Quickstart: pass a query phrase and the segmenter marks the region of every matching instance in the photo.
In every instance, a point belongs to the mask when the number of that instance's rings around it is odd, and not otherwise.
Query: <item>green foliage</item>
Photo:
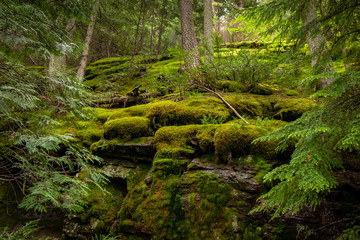
[[[96,235],[92,237],[91,240],[118,240],[119,238],[115,236],[107,235]]]
[[[216,130],[214,137],[215,154],[220,161],[226,162],[231,161],[233,157],[245,156],[251,154],[264,156],[266,158],[274,158],[276,155],[274,151],[277,143],[276,141],[272,141],[264,142],[261,144],[256,144],[252,143],[255,139],[268,132],[275,130],[279,126],[283,125],[282,123],[273,120],[271,121],[264,121],[262,126],[249,125],[237,124],[229,124],[223,125]]]
[[[338,240],[354,240],[359,239],[360,235],[360,226],[354,226],[354,227],[346,229],[337,239]]]
[[[34,240],[38,238],[30,236],[41,228],[38,227],[38,221],[29,221],[24,225],[18,228],[17,230],[13,231],[9,231],[8,229],[4,229],[0,235],[0,239],[3,240]]]
[[[97,184],[106,182],[106,178],[91,164],[101,161],[81,147],[73,143],[73,138],[68,134],[62,134],[56,131],[60,123],[56,120],[56,116],[69,114],[76,118],[89,119],[89,113],[83,110],[84,100],[87,96],[81,84],[70,74],[57,74],[51,77],[47,76],[36,68],[26,66],[25,61],[31,55],[45,60],[52,54],[73,52],[74,47],[69,43],[62,25],[54,19],[52,13],[56,13],[57,17],[66,19],[70,17],[85,20],[87,14],[91,7],[91,1],[69,1],[65,4],[56,1],[49,8],[49,2],[42,2],[6,0],[0,3],[0,27],[1,31],[0,42],[0,115],[0,138],[9,140],[2,146],[7,153],[0,157],[1,162],[7,163],[1,166],[2,171],[7,172],[4,181],[15,181],[24,186],[22,190],[25,196],[19,206],[26,209],[46,212],[46,208],[52,205],[68,212],[80,212],[86,204],[82,198],[87,192],[86,183],[72,177],[81,169],[85,170],[90,174],[86,181]]]
[[[266,204],[256,209],[258,210],[270,209],[275,210],[274,217],[284,213],[288,210],[293,210],[293,213],[298,212],[306,203],[314,208],[320,204],[322,196],[337,186],[337,181],[332,172],[343,168],[340,153],[342,150],[351,151],[358,149],[359,142],[357,137],[359,133],[359,109],[357,106],[360,100],[358,96],[359,88],[359,79],[356,74],[344,73],[338,76],[333,84],[327,88],[315,94],[327,97],[326,104],[322,107],[318,107],[309,112],[305,113],[302,117],[280,129],[266,136],[260,138],[254,142],[273,140],[279,140],[280,144],[277,149],[284,150],[295,142],[295,150],[292,156],[290,163],[282,165],[272,171],[264,177],[265,182],[281,181],[260,198],[266,199]]]
[[[240,54],[236,57],[229,58],[228,62],[225,63],[229,72],[228,77],[230,80],[237,81],[241,82],[247,86],[251,89],[258,85],[259,82],[269,79],[271,74],[272,67],[272,63],[267,61],[261,60],[257,54]]]

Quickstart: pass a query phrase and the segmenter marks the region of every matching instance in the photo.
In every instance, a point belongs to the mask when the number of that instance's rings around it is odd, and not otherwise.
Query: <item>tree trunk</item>
[[[145,35],[145,20],[147,12],[146,9],[146,2],[144,2],[144,10],[142,14],[141,32],[139,43],[138,49],[137,50],[137,54],[138,54],[143,50],[143,46]]]
[[[160,25],[159,29],[159,33],[157,47],[156,55],[155,59],[158,60],[158,57],[160,53],[161,43],[162,36],[163,32],[163,25],[165,16],[166,12],[165,14],[165,9],[163,9],[162,12]]]
[[[240,0],[240,4],[239,5],[242,10],[244,7],[244,1],[242,0]]]
[[[185,68],[187,69],[196,68],[201,64],[197,46],[196,38],[195,36],[193,16],[192,9],[192,0],[180,0],[180,10],[181,26],[182,42],[182,46],[183,50],[188,54],[185,58]]]
[[[318,20],[316,8],[314,0],[310,0],[305,7],[303,11],[302,18],[303,25],[306,29],[306,38],[311,56],[311,63],[315,74],[326,73],[330,73],[335,72],[329,49],[328,48],[325,37],[322,31],[321,26]],[[317,89],[321,89],[326,87],[331,84],[335,80],[332,78],[321,78],[316,88]],[[313,32],[319,32],[314,36]]]
[[[50,56],[48,68],[48,75],[50,76],[54,76],[56,73],[63,72],[63,71],[66,66],[66,54],[64,50],[62,50],[59,57],[52,54]],[[68,36],[72,37],[72,32],[74,31],[74,27],[76,22],[74,18],[71,18],[68,22],[65,30]],[[58,20],[60,21],[60,17]]]
[[[93,34],[96,17],[98,4],[100,3],[100,0],[97,0],[93,8],[93,12],[91,16],[90,17],[90,22],[89,22],[87,30],[85,39],[85,43],[83,51],[80,59],[80,63],[79,67],[77,71],[77,78],[82,82],[85,75],[85,71],[87,64],[89,50],[90,44],[92,37]]]
[[[212,32],[213,30],[212,10],[212,0],[204,0],[204,37],[205,55],[204,60],[205,64],[208,64],[212,62],[214,53],[213,48]]]
[[[155,16],[155,0],[153,0],[153,6],[151,16],[152,21],[151,26],[150,42],[149,51],[150,55],[149,53],[149,62],[153,54],[153,49],[154,45],[153,40],[154,36],[154,32]]]
[[[134,59],[135,54],[136,56],[137,45],[137,41],[139,33],[140,24],[141,20],[141,13],[143,12],[143,8],[145,4],[144,5],[144,1],[141,1],[139,16],[137,24],[135,36],[133,48],[130,64],[130,68],[132,68],[133,61]]]
[[[345,43],[342,49],[343,58],[345,70],[347,70],[349,67],[349,63],[347,61],[347,49]]]

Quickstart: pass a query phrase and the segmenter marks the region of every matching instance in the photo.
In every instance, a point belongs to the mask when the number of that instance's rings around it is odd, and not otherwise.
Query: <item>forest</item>
[[[356,240],[360,238],[360,0],[81,0],[0,0],[0,240],[44,239],[53,240],[151,240],[169,239],[270,240],[312,239],[321,240]]]

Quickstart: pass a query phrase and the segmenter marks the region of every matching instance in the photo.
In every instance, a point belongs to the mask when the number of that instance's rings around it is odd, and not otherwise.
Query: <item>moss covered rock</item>
[[[150,129],[149,127],[150,123],[149,119],[142,117],[123,117],[125,118],[116,119],[108,121],[104,124],[104,138],[107,139],[120,138],[125,140],[129,140],[135,138],[145,136],[149,136],[150,134]]]
[[[308,99],[302,98],[287,98],[283,99],[278,99],[277,103],[274,105],[274,109],[278,112],[274,115],[275,120],[276,119],[287,121],[293,121],[300,117],[304,113],[310,110],[316,106],[315,102]]]
[[[161,128],[156,132],[155,137],[155,144],[157,151],[156,156],[159,158],[170,158],[177,159],[183,157],[189,157],[193,155],[196,151],[200,151],[205,153],[213,149],[214,143],[214,135],[215,131],[220,125],[212,125],[197,125],[175,126],[169,126]]]
[[[231,124],[223,125],[216,130],[214,137],[215,153],[218,159],[224,162],[228,162],[232,160],[233,157],[243,156],[251,154],[264,156],[264,157],[269,159],[273,158],[278,155],[275,150],[278,143],[274,141],[275,142],[262,142],[252,143],[255,139],[271,131],[273,131],[280,126],[285,124],[282,122],[273,121],[265,121],[263,126],[250,125],[238,124]]]

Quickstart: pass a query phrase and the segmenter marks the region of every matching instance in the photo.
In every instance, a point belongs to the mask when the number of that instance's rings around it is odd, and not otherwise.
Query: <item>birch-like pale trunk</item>
[[[317,17],[317,13],[316,6],[314,0],[309,0],[307,4],[303,11],[302,18],[302,22],[303,26],[307,29],[306,34],[306,38],[311,56],[311,64],[314,70],[315,74],[327,73],[331,73],[335,72],[330,52],[327,45],[326,40]],[[316,90],[325,88],[332,83],[335,79],[331,78],[321,78],[317,86],[316,85]],[[313,33],[315,32],[319,32],[315,35]]]
[[[57,72],[58,73],[63,72],[65,67],[66,67],[66,53],[63,48],[59,56],[56,56],[52,54],[50,55],[48,67],[48,75],[51,77],[55,76]],[[76,22],[74,18],[71,18],[68,22],[65,30],[67,34],[67,35],[71,37],[73,35],[71,34],[74,30],[74,27]],[[61,19],[59,16],[58,21],[62,20]]]
[[[89,22],[86,34],[84,48],[81,55],[80,62],[77,72],[77,78],[82,82],[84,78],[85,74],[85,70],[87,65],[89,50],[90,45],[94,29],[96,18],[98,4],[100,3],[100,0],[97,0],[95,5],[93,8],[93,12],[91,16],[90,17],[90,22]]]

